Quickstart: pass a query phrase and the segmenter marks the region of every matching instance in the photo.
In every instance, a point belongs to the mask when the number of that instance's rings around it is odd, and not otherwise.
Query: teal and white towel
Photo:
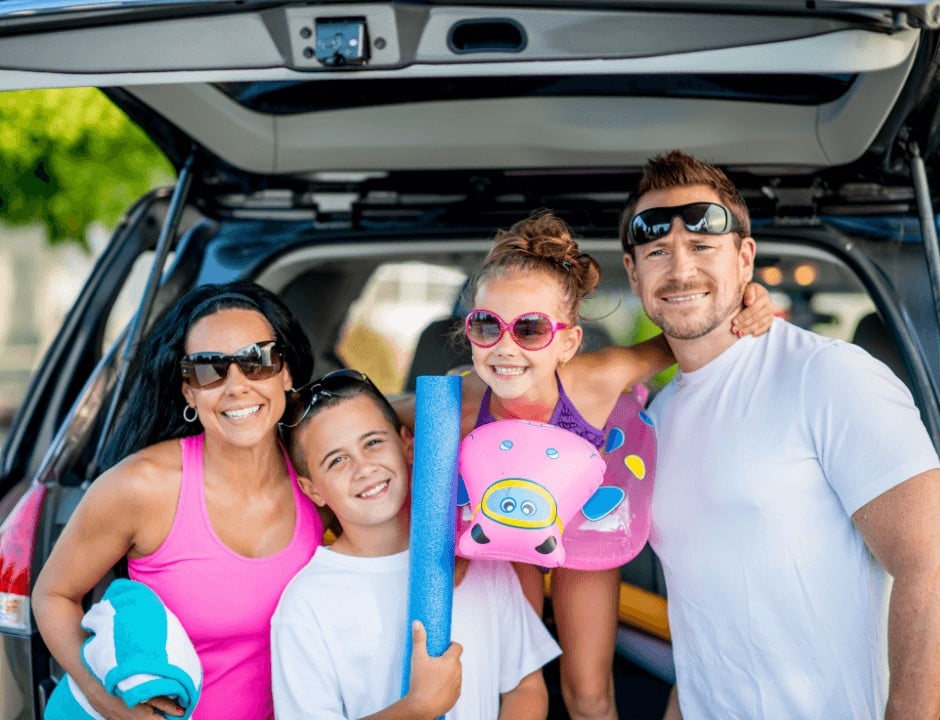
[[[82,627],[93,634],[83,643],[82,654],[84,663],[110,693],[121,698],[130,708],[157,696],[168,696],[185,710],[184,719],[190,717],[197,703],[202,685],[202,667],[192,643],[178,619],[164,604],[155,592],[142,583],[118,578],[109,585],[101,601],[93,605],[83,617]],[[88,702],[82,691],[70,676],[66,675],[58,684],[51,695],[44,714],[44,720],[81,720],[85,718],[104,719]]]

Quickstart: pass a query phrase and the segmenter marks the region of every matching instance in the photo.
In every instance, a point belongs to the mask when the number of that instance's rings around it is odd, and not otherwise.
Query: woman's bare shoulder
[[[70,537],[76,546],[96,547],[96,543],[113,543],[112,549],[119,557],[129,551],[138,555],[146,554],[158,546],[167,532],[175,514],[181,479],[181,454],[178,440],[154,445],[131,455],[103,473],[91,483],[69,523],[73,528]]]
[[[135,504],[139,502],[157,501],[165,497],[171,497],[175,500],[178,491],[181,472],[181,452],[179,440],[173,439],[156,443],[130,455],[101,475],[92,485],[96,493],[108,493]]]

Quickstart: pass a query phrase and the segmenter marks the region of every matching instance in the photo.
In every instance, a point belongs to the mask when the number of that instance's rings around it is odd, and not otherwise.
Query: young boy
[[[508,562],[458,561],[453,602],[452,635],[455,641],[441,657],[428,657],[422,624],[414,623],[410,691],[401,698],[408,596],[411,441],[388,401],[364,375],[348,371],[325,376],[299,392],[304,398],[288,423],[296,422],[288,437],[289,452],[300,477],[301,488],[319,507],[330,509],[342,529],[333,545],[321,547],[285,590],[272,620],[273,691],[276,717],[288,720],[303,718],[358,720],[433,719],[446,713],[447,720],[544,720],[547,715],[547,692],[540,668],[561,651],[524,597],[516,575]]]

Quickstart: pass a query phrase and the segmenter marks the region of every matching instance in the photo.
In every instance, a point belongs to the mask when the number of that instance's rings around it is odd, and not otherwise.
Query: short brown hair
[[[628,199],[621,217],[619,230],[621,243],[625,252],[633,254],[634,248],[627,240],[627,225],[632,218],[639,199],[647,192],[691,185],[705,185],[715,190],[721,201],[732,213],[742,229],[739,238],[750,236],[750,219],[746,204],[739,190],[723,171],[717,167],[699,160],[675,148],[666,155],[658,155],[648,159],[643,169],[643,174],[635,190]]]
[[[320,395],[315,403],[308,408],[299,422],[293,427],[281,426],[282,436],[285,442],[291,462],[298,473],[306,477],[310,477],[310,470],[303,444],[300,440],[302,432],[314,417],[323,410],[339,405],[359,395],[364,395],[369,398],[396,432],[400,432],[402,424],[394,408],[386,397],[369,379],[361,381],[353,381],[343,387],[338,387],[330,390],[329,394]]]

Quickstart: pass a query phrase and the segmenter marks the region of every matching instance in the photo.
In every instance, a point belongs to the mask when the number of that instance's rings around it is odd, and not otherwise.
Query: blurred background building
[[[38,226],[9,226],[0,224],[0,443],[4,437],[9,424],[27,390],[29,378],[68,312],[108,235],[104,228],[96,227],[89,234],[90,252],[75,244],[49,245],[44,227]]]

